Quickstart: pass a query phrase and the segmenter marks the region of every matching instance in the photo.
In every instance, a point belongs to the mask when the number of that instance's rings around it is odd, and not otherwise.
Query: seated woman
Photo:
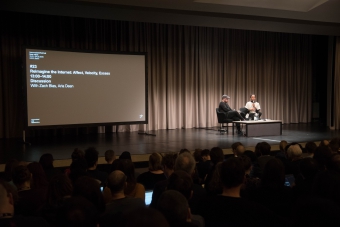
[[[137,182],[143,184],[146,190],[153,190],[155,185],[157,182],[165,180],[166,178],[162,169],[162,165],[161,164],[162,160],[162,156],[158,153],[152,153],[149,157],[149,171],[141,174],[137,177]]]

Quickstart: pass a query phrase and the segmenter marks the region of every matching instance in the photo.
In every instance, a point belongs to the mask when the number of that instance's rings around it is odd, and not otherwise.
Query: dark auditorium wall
[[[325,56],[316,55],[312,60],[314,45],[327,46],[327,41],[320,43],[316,36],[282,33],[235,30],[231,29],[145,23],[141,22],[130,22],[42,15],[25,13],[1,12],[0,21],[6,21],[1,24],[0,53],[0,138],[21,137],[24,121],[24,101],[23,90],[22,45],[106,51],[148,51],[149,65],[149,108],[151,129],[206,127],[216,126],[216,114],[210,111],[216,104],[220,98],[221,94],[228,90],[232,96],[235,107],[242,105],[248,98],[249,89],[254,89],[253,85],[242,85],[247,81],[251,81],[258,85],[268,77],[273,86],[268,85],[255,91],[263,97],[268,93],[271,98],[263,98],[261,104],[273,104],[265,110],[267,115],[282,119],[287,123],[311,122],[312,80],[318,77],[312,76],[312,64],[319,64],[318,58],[324,60]],[[266,58],[270,63],[270,58],[277,58],[275,62],[271,62],[269,66],[258,61]],[[280,108],[278,107],[284,105],[287,99],[294,100],[293,106]],[[321,62],[318,75],[323,76],[326,72],[324,66]],[[242,60],[231,60],[223,62],[220,58],[236,57]],[[234,73],[237,77],[229,79],[230,73]],[[206,55],[204,61],[199,60],[202,55]],[[256,56],[257,46],[260,51],[260,55]],[[279,78],[277,84],[271,77]],[[271,50],[261,49],[275,47],[275,50]],[[173,71],[169,71],[169,66],[174,66]],[[286,100],[280,100],[283,93]],[[178,62],[176,57],[185,59]],[[282,65],[277,65],[279,61],[283,61]],[[169,111],[175,114],[169,117]],[[250,46],[255,49],[247,50]],[[247,63],[250,59],[252,63]]]

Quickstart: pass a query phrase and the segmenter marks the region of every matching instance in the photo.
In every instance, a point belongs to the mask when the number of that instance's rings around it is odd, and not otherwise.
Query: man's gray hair
[[[196,163],[194,158],[192,154],[188,152],[184,152],[177,157],[174,168],[176,170],[174,171],[181,170],[186,172],[191,176],[194,172]]]
[[[222,99],[226,99],[224,98],[229,99],[230,99],[230,96],[226,95],[222,95]]]

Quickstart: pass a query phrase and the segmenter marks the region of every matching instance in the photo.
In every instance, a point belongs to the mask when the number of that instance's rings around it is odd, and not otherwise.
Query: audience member
[[[285,224],[274,214],[261,205],[251,202],[240,197],[240,190],[245,178],[245,170],[241,159],[236,157],[231,157],[221,164],[221,170],[220,174],[223,187],[223,193],[220,195],[213,195],[201,201],[198,213],[203,216],[207,227],[212,226],[284,226]]]
[[[173,173],[169,178],[169,183],[167,187],[168,190],[174,190],[180,192],[189,202],[192,197],[193,192],[192,188],[193,182],[192,177],[187,173],[183,171],[179,170]],[[204,227],[204,219],[200,216],[191,214],[191,211],[189,210],[191,218],[191,222],[196,225],[200,227]]]
[[[317,161],[319,168],[320,171],[326,170],[326,167],[329,163],[330,159],[332,155],[332,152],[328,146],[320,146],[315,150],[313,158],[314,159]]]
[[[320,147],[326,146],[326,148],[329,144],[329,141],[327,140],[321,140],[319,146]]]
[[[17,208],[15,206],[12,192],[13,188],[6,182],[2,181],[0,181],[0,226],[3,227],[19,227],[40,226],[42,227],[46,226],[50,226],[48,224],[43,218],[39,217],[32,217],[28,216],[24,217],[25,216],[18,215],[14,212]]]
[[[209,149],[205,149],[201,151],[201,157],[199,162],[197,163],[196,164],[197,169],[200,181],[199,184],[204,184],[205,181],[208,174],[211,170],[213,168],[213,164],[211,160],[210,154],[210,150]]]
[[[317,149],[317,145],[313,142],[307,142],[305,145],[305,149],[304,149],[306,153],[307,153],[305,157],[309,157],[313,158],[315,150]]]
[[[194,173],[196,163],[194,157],[188,152],[184,152],[177,157],[174,168],[176,172],[177,171],[180,170],[185,172],[187,173],[192,177]],[[193,186],[193,194],[192,198],[189,202],[193,213],[195,213],[195,210],[200,199],[206,195],[206,193],[202,186],[194,183]],[[151,206],[154,207],[158,200],[160,195],[162,194],[162,189],[163,191],[167,188],[157,187],[157,190],[154,190]]]
[[[203,151],[202,149],[201,156],[201,157],[204,162],[207,161],[211,161],[210,150],[208,149],[204,149]]]
[[[195,157],[196,164],[197,164],[202,161],[203,161],[202,158],[201,154],[202,150],[203,149],[195,149],[194,154],[193,152],[194,159]]]
[[[237,157],[243,154],[245,150],[245,149],[242,143],[238,142],[234,142],[236,143],[233,143],[231,147],[232,147],[232,151],[235,157]]]
[[[177,158],[177,154],[175,153],[168,153],[170,154],[165,154],[163,158],[162,157],[162,162],[161,162],[164,173],[167,178],[174,172],[174,168],[175,162]]]
[[[334,202],[326,199],[309,197],[308,198],[297,202],[293,208],[291,222],[289,226],[296,227],[304,226],[315,227],[321,227],[325,226],[330,227],[338,227],[338,216],[340,212],[339,206]]]
[[[68,177],[64,174],[59,174],[52,177],[49,183],[48,191],[47,196],[47,201],[45,205],[43,207],[41,211],[41,214],[44,219],[47,220],[50,225],[51,226],[55,226],[57,222],[57,215],[58,209],[60,209],[63,205],[66,199],[68,199],[71,197],[73,190],[72,183]]]
[[[285,149],[288,144],[288,142],[284,140],[280,141],[279,147],[280,151],[280,152],[285,153]]]
[[[40,163],[37,162],[33,162],[29,164],[28,163],[27,167],[31,174],[32,174],[31,185],[32,188],[40,190],[41,194],[42,197],[46,197],[48,186],[48,181],[47,181],[45,173]]]
[[[340,143],[340,139],[338,138],[334,138],[330,140],[329,145],[328,145],[332,152],[335,153],[339,153]]]
[[[15,167],[19,165],[19,161],[15,159],[11,159],[7,161],[5,165],[4,176],[4,181],[8,182],[11,185],[16,189],[16,187],[14,183],[13,182],[12,178],[13,172]]]
[[[288,166],[290,161],[287,158],[287,152],[286,147],[288,146],[288,142],[284,140],[280,141],[279,147],[280,151],[276,153],[275,157],[280,160],[281,160],[285,167],[285,169],[287,169],[286,167]]]
[[[340,173],[332,170],[324,170],[326,171],[322,171],[316,176],[312,189],[312,196],[325,199],[330,200],[336,203],[340,206],[340,192],[339,194],[340,188]]]
[[[64,205],[58,210],[57,217],[57,226],[70,227],[68,226],[77,227],[98,227],[99,219],[99,213],[95,205],[85,198],[81,196],[77,196],[69,199],[65,201]]]
[[[128,213],[140,207],[145,207],[145,201],[140,198],[135,198],[127,197],[124,193],[124,189],[127,184],[127,177],[122,171],[118,170],[114,170],[108,177],[108,187],[111,192],[112,198],[110,202],[106,204],[106,209],[105,213],[101,219],[101,226],[121,226],[123,221],[122,217]]]
[[[106,164],[102,164],[97,166],[97,169],[103,172],[105,172],[109,175],[111,172],[112,164],[115,159],[116,159],[115,154],[113,150],[107,150],[105,153],[105,158]]]
[[[222,194],[223,190],[223,186],[220,177],[221,166],[222,162],[220,162],[216,164],[214,171],[212,175],[212,177],[208,185],[205,185],[205,187],[208,193],[210,194],[219,195],[217,194]]]
[[[26,216],[34,216],[38,215],[38,212],[45,203],[46,201],[46,192],[44,188],[43,189],[36,187],[31,187],[32,183],[32,175],[26,166],[18,166],[14,169],[13,176],[13,181],[17,188],[18,196],[19,198],[17,204],[15,204],[16,210],[15,208],[16,214]]]
[[[84,151],[81,150],[77,148],[75,148],[71,155],[72,162],[73,161],[77,161],[75,160],[83,159],[85,155]]]
[[[257,144],[255,148],[255,154],[257,154],[258,159],[258,163],[261,170],[263,171],[265,166],[267,162],[275,157],[270,155],[271,150],[271,146],[266,142],[261,142]]]
[[[104,200],[103,195],[100,189],[100,185],[98,181],[91,177],[85,176],[78,178],[74,185],[73,192],[73,196],[81,196],[85,198],[91,202],[93,204],[94,204],[98,212],[101,214],[105,211],[105,204]]]
[[[293,174],[295,178],[297,178],[299,174],[300,170],[299,171],[299,166],[302,159],[302,148],[300,144],[292,143],[292,144],[287,146],[287,157],[289,161],[287,164],[287,166],[285,168],[285,173],[288,174]]]
[[[174,171],[174,168],[175,162],[177,158],[177,154],[175,153],[169,153],[164,156],[162,160],[162,164],[164,171],[165,176],[168,178],[169,178]],[[156,208],[158,199],[161,194],[166,190],[168,183],[168,179],[156,183],[156,184],[153,191],[151,205],[150,203],[150,207]]]
[[[119,170],[123,172],[127,177],[127,185],[125,188],[124,192],[126,196],[129,196],[135,198],[140,198],[145,201],[145,189],[143,185],[139,183],[136,182],[134,165],[131,160],[127,159],[118,159],[120,160],[115,160],[112,165],[112,170]],[[106,196],[105,200],[109,202],[111,195],[109,195],[104,191],[104,195]]]
[[[179,155],[185,152],[187,152],[191,154],[189,150],[185,148],[184,148],[179,151]]]
[[[278,215],[284,218],[288,218],[291,213],[292,199],[293,198],[292,189],[289,187],[285,186],[285,171],[283,163],[279,159],[273,158],[268,161],[265,166],[262,179],[261,180],[261,184],[259,188],[251,194],[251,200],[255,201],[261,204]]]
[[[85,150],[85,156],[84,156],[88,166],[88,168],[87,172],[88,176],[92,177],[97,180],[99,181],[100,185],[104,186],[106,182],[108,175],[106,172],[99,171],[97,168],[98,162],[98,157],[99,153],[98,152],[94,147],[91,147]]]
[[[132,161],[130,152],[126,151],[124,151],[119,157],[119,159],[127,159],[131,161]]]
[[[44,153],[40,158],[39,162],[41,165],[45,173],[48,182],[54,176],[60,173],[61,173],[59,169],[54,168],[53,164],[54,160],[53,155],[49,153]]]
[[[210,155],[212,164],[213,164],[208,174],[207,175],[205,183],[205,188],[209,193],[209,184],[212,178],[215,171],[215,170],[217,163],[222,162],[224,160],[224,156],[223,151],[220,147],[213,147],[210,151]]]
[[[242,154],[250,158],[252,165],[251,170],[249,174],[249,177],[252,178],[260,178],[262,173],[262,171],[259,166],[255,152],[254,152],[250,150],[247,150]]]
[[[295,185],[293,188],[295,199],[298,199],[303,197],[306,198],[310,198],[312,186],[316,176],[319,170],[318,165],[315,159],[311,158],[303,158],[299,164],[299,166],[300,172],[299,177],[297,177],[295,181]]]
[[[164,192],[163,192],[158,201],[157,208],[165,217],[168,222],[172,227],[191,226],[196,226],[193,224],[191,224],[190,210],[189,207],[187,200],[180,192],[173,190],[168,190]],[[180,154],[183,155],[184,153]]]
[[[83,151],[78,149],[79,148],[75,148],[71,155],[72,162],[71,165],[72,167],[72,163],[77,161],[81,159],[85,160],[84,159],[84,155],[85,155]],[[68,169],[65,169],[64,173],[68,176],[70,176],[71,170],[71,168],[66,168]]]
[[[328,166],[328,170],[332,170],[340,173],[340,155],[339,153],[335,153],[331,156],[330,161],[330,162]]]
[[[218,163],[223,161],[224,160],[224,156],[223,151],[220,147],[213,147],[210,151],[210,156],[211,160],[215,166]]]
[[[112,150],[107,150],[105,153],[105,161],[108,163],[106,164],[110,164],[111,165],[116,158],[115,156],[115,152]]]
[[[124,222],[123,226],[126,227],[137,227],[135,226],[144,227],[160,227],[158,226],[164,227],[168,227],[170,226],[165,217],[158,210],[151,208],[144,207],[141,207],[123,216],[124,221],[122,222]]]
[[[88,167],[87,163],[84,157],[80,157],[72,161],[71,166],[70,164],[69,175],[66,171],[66,175],[68,175],[72,182],[74,184],[77,180],[79,178],[83,176],[87,176],[88,175],[87,171]]]
[[[240,192],[242,198],[246,198],[250,197],[250,195],[254,190],[258,189],[261,182],[259,178],[255,178],[250,176],[250,174],[252,170],[252,163],[251,159],[247,156],[246,155],[242,155],[238,157],[242,160],[244,166],[245,174],[245,179]]]
[[[190,153],[186,152],[184,152],[177,157],[174,168],[176,172],[176,170],[182,170],[186,172],[187,172],[191,177],[194,172],[196,163],[193,157]]]
[[[155,185],[157,182],[165,180],[166,178],[162,169],[163,169],[161,164],[162,160],[162,158],[161,154],[157,153],[152,153],[149,157],[149,171],[141,174],[137,177],[137,182],[143,184],[145,188],[145,190],[153,190]]]
[[[186,152],[184,152],[177,157],[175,164],[175,171],[181,170],[187,173],[192,177],[193,177],[195,169],[196,163],[193,157],[190,153]],[[195,214],[197,205],[198,205],[200,199],[206,196],[206,192],[202,187],[202,186],[196,183],[194,183],[192,187],[193,191],[193,195],[189,202],[190,208],[191,208],[193,213]]]

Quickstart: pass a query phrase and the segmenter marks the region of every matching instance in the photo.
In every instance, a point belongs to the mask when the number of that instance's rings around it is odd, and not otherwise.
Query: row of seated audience
[[[338,226],[337,215],[340,211],[340,139],[336,138],[329,141],[321,141],[319,146],[309,141],[304,148],[299,144],[281,141],[279,152],[271,152],[271,146],[265,142],[258,143],[253,151],[248,150],[239,142],[232,144],[233,155],[226,158],[221,148],[217,147],[210,149],[196,149],[193,154],[185,148],[178,153],[169,153],[162,155],[158,153],[151,154],[149,158],[149,171],[136,176],[136,171],[129,152],[123,152],[117,160],[113,150],[105,151],[106,164],[98,165],[98,152],[93,146],[83,151],[75,149],[71,156],[72,160],[71,166],[63,171],[53,167],[53,155],[43,154],[38,162],[26,163],[11,159],[6,165],[4,178],[0,183],[0,226],[177,226]],[[153,190],[152,200],[149,206],[145,206],[145,191]]]

